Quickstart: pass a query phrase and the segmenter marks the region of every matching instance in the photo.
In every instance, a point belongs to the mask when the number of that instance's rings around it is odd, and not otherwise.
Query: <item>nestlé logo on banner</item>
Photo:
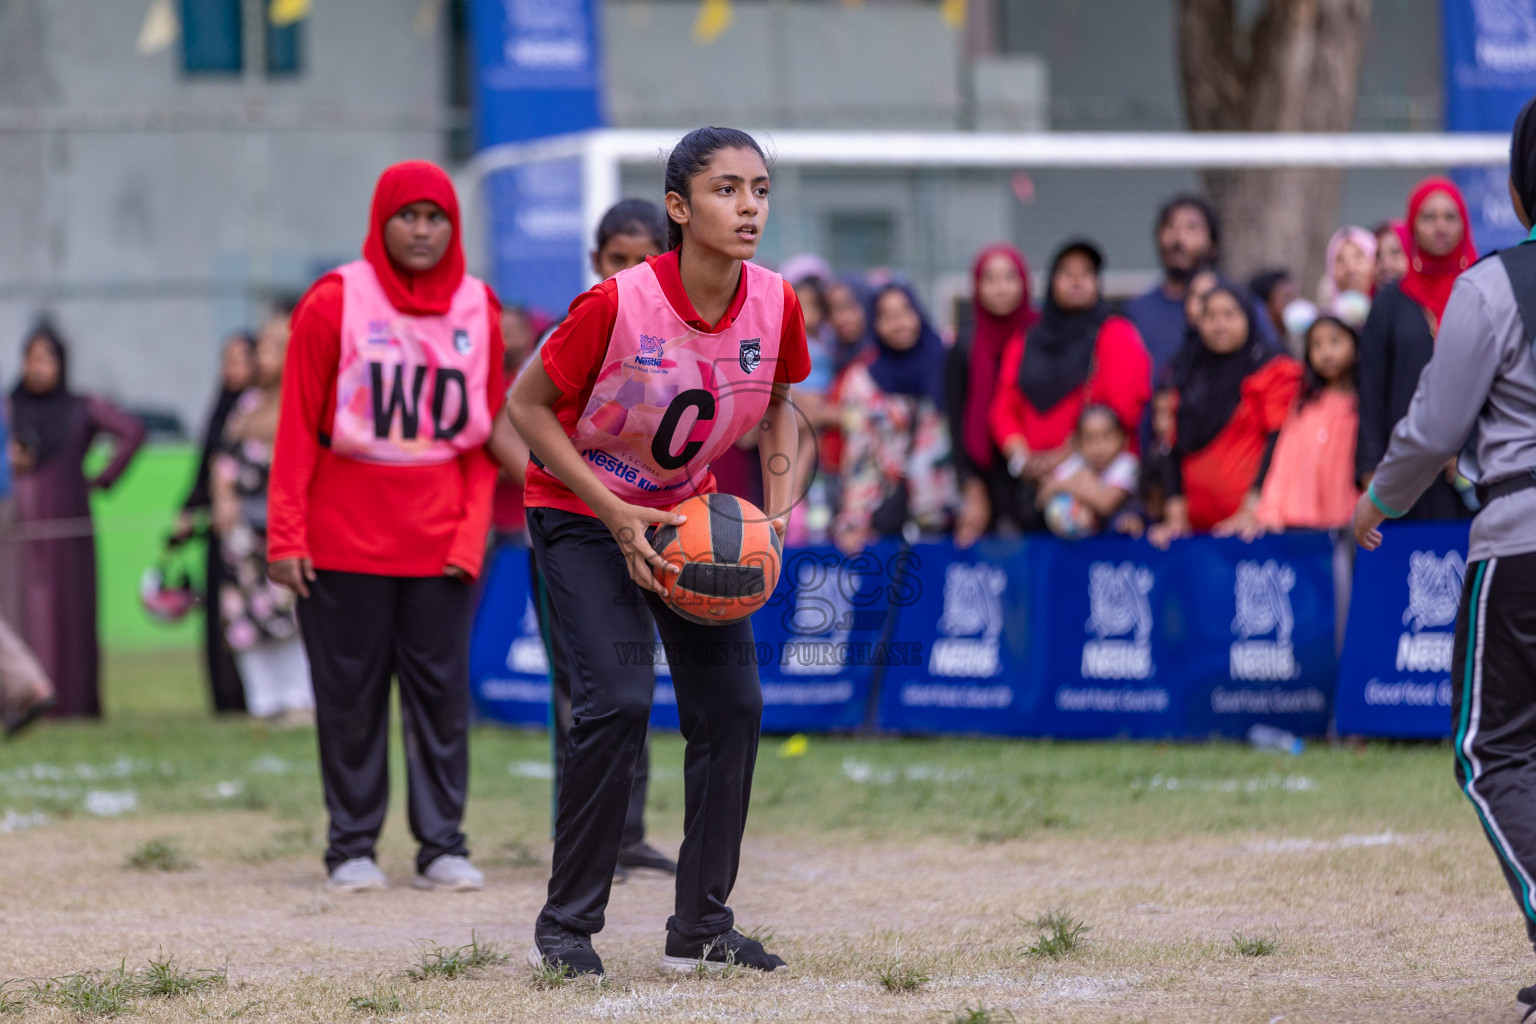
[[[1466,568],[1462,555],[1454,550],[1441,557],[1430,551],[1415,551],[1410,555],[1408,578],[1408,606],[1402,618],[1407,629],[1399,636],[1395,668],[1400,671],[1449,673],[1451,667],[1454,633],[1445,627],[1454,627]]]
[[[1089,568],[1090,615],[1085,628],[1094,635],[1082,648],[1081,674],[1084,678],[1146,680],[1155,673],[1150,642],[1154,619],[1149,598],[1155,577],[1149,568],[1126,561],[1121,563],[1095,562]]]
[[[988,678],[1001,673],[1000,640],[1003,627],[1002,595],[1006,584],[1006,574],[1001,567],[985,564],[968,564],[956,562],[946,566],[943,611],[937,625],[942,635],[933,642],[928,667],[929,675],[945,677]]]
[[[1253,561],[1238,562],[1234,587],[1236,614],[1231,627],[1235,639],[1229,650],[1229,675],[1234,681],[1271,681],[1296,679],[1302,674],[1292,646],[1294,619],[1290,594],[1296,583],[1295,570],[1289,565],[1270,560],[1261,564]]]

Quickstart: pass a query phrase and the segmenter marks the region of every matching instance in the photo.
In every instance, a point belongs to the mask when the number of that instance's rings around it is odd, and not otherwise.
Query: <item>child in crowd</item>
[[[1127,448],[1128,435],[1114,410],[1104,405],[1095,404],[1086,408],[1079,417],[1074,436],[1074,450],[1040,486],[1037,502],[1051,531],[1070,540],[1095,533],[1106,523],[1113,529],[1120,529],[1116,519],[1137,489],[1140,461]]]
[[[1338,529],[1350,523],[1359,494],[1354,482],[1354,460],[1358,423],[1358,402],[1356,385],[1358,339],[1354,330],[1337,317],[1327,316],[1317,319],[1306,334],[1306,365],[1301,394],[1280,433],[1254,516],[1269,531],[1289,528]]]

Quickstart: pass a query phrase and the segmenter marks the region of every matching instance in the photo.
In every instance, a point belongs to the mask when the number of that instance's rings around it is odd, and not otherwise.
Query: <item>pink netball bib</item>
[[[768,405],[776,373],[783,322],[784,292],[781,276],[750,263],[743,263],[745,302],[736,321],[716,334],[707,334],[688,326],[669,303],[651,266],[642,264],[616,275],[618,312],[604,362],[572,442],[613,494],[631,503],[667,507],[697,493],[711,462],[759,423]]]
[[[359,260],[337,268],[345,284],[335,413],[330,446],[334,453],[362,461],[392,464],[437,464],[455,459],[460,452],[483,445],[491,434],[491,412],[484,397],[488,386],[490,344],[487,286],[466,274],[446,316],[408,316],[391,306],[370,263]]]

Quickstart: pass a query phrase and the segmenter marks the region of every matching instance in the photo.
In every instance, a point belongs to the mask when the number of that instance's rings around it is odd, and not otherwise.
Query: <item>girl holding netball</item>
[[[723,968],[729,964],[770,971],[785,963],[736,930],[727,901],[736,878],[757,748],[762,699],[755,659],[734,657],[754,642],[749,620],[711,627],[684,620],[663,601],[668,566],[646,539],[653,524],[681,524],[683,517],[667,511],[688,498],[715,490],[709,463],[750,431],[758,431],[767,507],[780,534],[791,502],[798,429],[787,391],[810,371],[804,326],[795,293],[779,276],[752,263],[768,214],[769,170],[761,149],[744,131],[710,127],[685,135],[669,156],[665,178],[670,250],[597,285],[574,301],[566,319],[514,386],[507,412],[533,453],[525,490],[530,538],[569,644],[573,718],[558,798],[552,873],[529,959],[536,968],[564,966],[576,974],[603,974],[590,934],[600,931],[622,839],[634,770],[647,729],[654,684],[648,653],[657,627],[673,656],[670,660],[686,751],[684,839],[680,850],[674,915],[668,920],[663,969]]]

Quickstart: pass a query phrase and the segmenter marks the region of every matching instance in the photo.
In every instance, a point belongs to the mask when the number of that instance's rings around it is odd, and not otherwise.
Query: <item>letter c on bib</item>
[[[677,395],[668,408],[652,442],[651,453],[657,467],[669,470],[681,469],[703,448],[703,440],[692,440],[687,442],[678,454],[672,455],[672,440],[683,415],[688,408],[697,408],[699,421],[713,420],[716,412],[716,403],[713,395],[705,389],[690,389]]]

